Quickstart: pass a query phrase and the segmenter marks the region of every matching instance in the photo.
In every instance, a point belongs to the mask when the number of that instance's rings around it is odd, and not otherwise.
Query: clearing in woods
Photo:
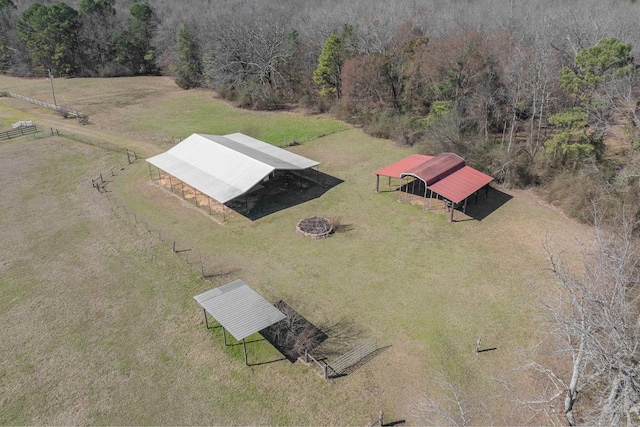
[[[398,201],[397,191],[375,193],[374,171],[411,153],[329,118],[233,110],[204,91],[181,91],[167,78],[57,80],[56,92],[70,106],[89,115],[91,123],[85,127],[44,109],[1,97],[0,120],[2,130],[17,120],[33,120],[38,126],[58,128],[65,137],[21,138],[0,142],[0,231],[3,243],[0,252],[0,424],[121,424],[368,425],[384,410],[387,422],[425,423],[418,410],[428,394],[446,405],[445,396],[434,384],[434,371],[442,372],[476,414],[473,423],[518,424],[537,421],[524,419],[495,378],[504,378],[523,389],[535,388],[530,378],[512,368],[519,366],[518,349],[534,342],[536,324],[530,283],[545,288],[551,284],[541,243],[545,235],[569,250],[588,229],[571,221],[524,191],[494,191],[474,209],[481,222],[458,212],[459,223],[448,224],[445,215],[423,211],[421,206]],[[285,139],[305,141],[289,150],[321,162],[320,172],[336,179],[336,185],[312,199],[275,210],[253,221],[238,213],[222,225],[152,183],[144,160],[126,166],[126,156],[81,143],[87,139],[105,141],[149,157],[170,147],[172,135],[242,131],[278,144]],[[372,335],[387,349],[347,376],[326,382],[316,367],[289,363],[258,334],[247,341],[251,360],[265,363],[247,367],[242,362],[242,346],[223,347],[219,329],[206,329],[194,295],[239,278],[273,302],[282,300],[345,349]],[[294,231],[299,219],[315,216],[340,219],[338,231],[327,239],[311,240]],[[47,101],[47,81],[0,78],[0,88]],[[91,179],[119,165],[102,195],[92,188]],[[477,339],[498,350],[475,355]],[[186,252],[172,253],[173,241]],[[208,279],[201,279],[200,265],[204,266]],[[185,112],[184,105],[199,106]],[[308,134],[312,122],[316,136]]]

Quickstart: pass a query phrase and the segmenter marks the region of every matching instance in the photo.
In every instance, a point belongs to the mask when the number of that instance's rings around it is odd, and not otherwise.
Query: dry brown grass
[[[0,424],[215,424],[366,425],[383,409],[389,422],[400,419],[419,425],[412,412],[424,390],[433,389],[432,367],[443,372],[474,402],[484,401],[491,408],[494,424],[521,424],[523,420],[494,378],[504,376],[523,389],[531,386],[530,379],[511,370],[518,365],[517,348],[531,344],[536,325],[530,283],[544,287],[550,284],[541,243],[546,234],[569,249],[587,230],[534,199],[529,192],[510,192],[513,198],[480,221],[471,220],[448,224],[444,215],[425,211],[410,203],[397,203],[397,193],[375,193],[374,171],[409,154],[389,143],[350,129],[290,149],[321,162],[320,171],[345,181],[318,198],[252,221],[238,215],[222,226],[150,182],[147,166],[141,161],[119,173],[108,186],[111,193],[97,194],[89,180],[122,160],[92,147],[62,138],[0,142],[0,202],[3,245],[0,249],[0,320],[5,326],[0,333]],[[271,300],[282,299],[316,325],[342,323],[347,330],[375,336],[387,350],[347,377],[326,383],[315,368],[279,362],[246,368],[239,347],[223,348],[219,330],[204,330],[201,311],[191,296],[240,277]],[[85,126],[51,116],[47,112],[0,99],[0,113],[18,115],[15,108],[44,123],[59,123],[72,132],[154,152],[163,150],[152,135],[120,133],[116,123]],[[340,218],[345,230],[328,239],[310,240],[294,232],[297,220],[314,215]],[[171,102],[174,90],[158,90],[151,80],[130,79],[128,91],[149,92],[136,111],[135,101],[125,108],[131,120],[150,102]],[[214,277],[204,282],[181,255],[171,253],[171,240],[199,255]],[[250,358],[259,361],[273,360],[279,355],[263,341],[250,346]],[[473,350],[477,337],[498,350],[475,356]],[[110,82],[97,79],[92,103],[100,103],[99,87]],[[106,102],[116,118],[120,106]],[[119,205],[136,214],[137,223]],[[477,423],[490,423],[487,417],[476,419]]]

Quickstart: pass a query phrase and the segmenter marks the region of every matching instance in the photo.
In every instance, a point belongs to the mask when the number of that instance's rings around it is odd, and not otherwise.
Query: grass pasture
[[[38,108],[0,97],[0,124],[5,126],[17,120],[30,120],[87,138],[99,138],[152,155],[166,149],[169,138],[194,132],[215,133],[244,132],[276,144],[294,139],[306,142],[288,149],[321,162],[320,171],[344,181],[317,198],[251,221],[234,214],[224,226],[150,182],[148,166],[140,160],[109,178],[108,194],[97,194],[89,180],[123,161],[118,155],[67,138],[19,139],[0,142],[1,224],[0,293],[0,424],[136,424],[369,425],[383,409],[386,421],[406,420],[408,424],[424,424],[414,411],[426,394],[439,396],[432,371],[442,371],[469,402],[484,402],[492,416],[478,410],[473,424],[524,424],[496,378],[501,377],[527,388],[529,379],[512,369],[518,365],[517,350],[533,343],[535,325],[530,284],[549,286],[542,243],[546,235],[569,249],[586,230],[526,192],[492,192],[486,205],[499,206],[479,221],[458,213],[459,222],[448,224],[445,216],[422,211],[420,206],[399,202],[396,191],[376,192],[374,171],[411,153],[330,119],[283,113],[257,113],[234,110],[203,91],[181,91],[163,77],[95,80],[71,79],[54,82],[71,107],[87,113],[93,123],[85,127]],[[206,330],[194,295],[239,278],[272,301],[282,299],[311,322],[354,338],[344,346],[373,335],[386,350],[347,376],[326,382],[316,367],[278,360],[281,356],[257,335],[248,339],[249,360],[257,365],[244,367],[241,345],[224,348],[219,329]],[[312,241],[295,232],[296,221],[311,215],[339,217],[343,228],[330,238]],[[48,81],[0,78],[0,89],[46,100]],[[212,278],[203,281],[193,259],[201,258]],[[473,351],[476,339],[497,350],[476,355]],[[192,251],[184,254],[171,253],[171,240]]]

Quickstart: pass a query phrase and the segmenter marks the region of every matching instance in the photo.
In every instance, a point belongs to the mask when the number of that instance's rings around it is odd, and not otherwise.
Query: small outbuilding
[[[222,328],[224,344],[227,345],[225,331],[228,330],[237,341],[242,341],[243,345],[245,364],[248,365],[246,345],[245,339],[251,335],[260,331],[286,318],[282,312],[250,287],[243,280],[238,279],[225,285],[210,290],[194,297],[203,309],[205,324],[209,329],[207,313],[219,322]]]

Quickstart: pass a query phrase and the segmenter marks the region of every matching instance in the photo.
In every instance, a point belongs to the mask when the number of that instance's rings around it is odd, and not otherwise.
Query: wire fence
[[[349,368],[355,365],[362,360],[373,353],[377,350],[377,338],[372,337],[356,347],[340,356],[332,362],[328,363],[328,367],[337,375],[341,375]]]
[[[362,361],[371,356],[378,351],[377,340],[374,336],[366,340],[362,343],[354,348],[341,355],[331,362],[326,362],[323,358],[318,359],[313,356],[306,350],[304,356],[304,363],[314,362],[322,370],[324,379],[328,379],[338,377],[343,375],[351,368],[357,365]]]
[[[191,268],[200,275],[200,279],[213,283],[218,279],[224,279],[240,270],[237,268],[223,268],[220,266],[213,267],[207,264],[207,257],[202,253],[194,249],[194,247],[184,240],[173,235],[165,229],[155,225],[141,215],[137,214],[134,210],[127,206],[126,202],[113,195],[111,191],[107,190],[97,190],[106,195],[107,199],[113,203],[114,211],[124,220],[128,222],[142,232],[146,233],[154,238],[159,242],[163,244],[187,264]]]
[[[124,149],[126,153],[126,163],[117,165],[105,171],[97,173],[96,177],[91,179],[91,183],[94,189],[105,196],[112,203],[114,212],[122,219],[128,222],[141,232],[148,234],[164,245],[180,258],[191,268],[200,274],[201,279],[211,283],[219,279],[225,279],[233,273],[238,273],[239,268],[226,268],[220,265],[213,267],[207,264],[207,256],[193,248],[188,242],[173,235],[165,229],[155,225],[145,217],[137,213],[132,209],[110,189],[110,185],[131,166],[141,159],[133,150]]]

